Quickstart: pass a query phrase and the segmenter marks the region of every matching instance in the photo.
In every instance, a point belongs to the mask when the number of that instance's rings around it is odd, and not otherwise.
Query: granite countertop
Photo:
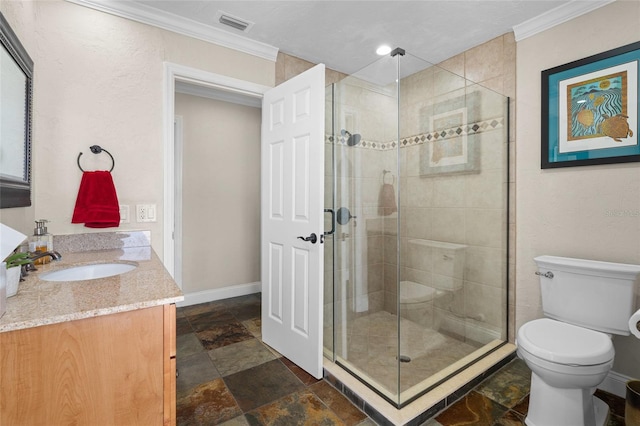
[[[5,314],[0,319],[0,332],[4,332],[127,311],[178,302],[184,300],[183,294],[158,257],[150,246],[138,247],[128,247],[124,244],[122,248],[71,252],[60,251],[63,259],[43,265],[36,265],[39,271],[31,272],[25,281],[21,282],[16,295],[7,299]],[[134,270],[120,275],[98,279],[68,282],[43,281],[39,278],[39,274],[69,267],[96,263],[128,263],[138,265]]]

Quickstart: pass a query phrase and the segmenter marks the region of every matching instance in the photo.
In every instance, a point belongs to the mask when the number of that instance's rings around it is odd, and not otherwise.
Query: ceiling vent
[[[246,33],[250,31],[254,23],[240,18],[232,15],[226,12],[218,11],[216,17],[219,23],[226,25],[235,29]]]

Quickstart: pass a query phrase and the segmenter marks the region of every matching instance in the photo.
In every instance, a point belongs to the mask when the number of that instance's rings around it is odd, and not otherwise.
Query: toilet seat
[[[613,360],[615,352],[610,337],[603,333],[546,318],[530,321],[519,328],[517,335],[517,344],[524,350],[541,359],[555,363],[567,365],[577,365],[584,366],[604,364]]]
[[[414,304],[418,304],[431,301],[441,295],[443,292],[432,287],[420,284],[410,281],[400,281],[400,302],[405,305]]]

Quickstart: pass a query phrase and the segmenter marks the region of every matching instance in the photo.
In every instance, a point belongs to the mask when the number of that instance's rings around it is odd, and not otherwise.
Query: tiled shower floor
[[[260,295],[256,294],[181,308],[177,312],[177,363],[179,375],[177,382],[177,422],[179,426],[194,425],[279,425],[286,426],[309,425],[333,425],[362,426],[377,424],[324,380],[317,380],[260,342]],[[528,405],[529,372],[524,363],[516,359],[481,383],[462,399],[423,425],[427,426],[480,425],[492,426],[523,425]],[[612,409],[609,426],[624,426],[624,399],[598,391]]]
[[[375,377],[376,381],[394,395],[397,391],[397,378],[398,374],[397,357],[398,328],[396,315],[385,311],[379,311],[374,313],[356,318],[350,322],[347,329],[348,339],[347,356],[342,358],[349,364],[371,377]],[[473,345],[442,334],[432,329],[423,327],[411,321],[400,318],[401,354],[408,357],[410,362],[400,364],[401,389],[404,391],[475,351],[481,344]],[[337,352],[342,352],[339,337],[336,342]],[[336,334],[340,337],[340,331]]]

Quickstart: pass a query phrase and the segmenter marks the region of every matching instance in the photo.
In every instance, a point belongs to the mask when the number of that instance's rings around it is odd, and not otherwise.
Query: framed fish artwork
[[[640,146],[638,139],[640,84],[639,76],[640,60],[640,41],[625,46],[542,71],[542,122],[541,169],[640,161]]]

